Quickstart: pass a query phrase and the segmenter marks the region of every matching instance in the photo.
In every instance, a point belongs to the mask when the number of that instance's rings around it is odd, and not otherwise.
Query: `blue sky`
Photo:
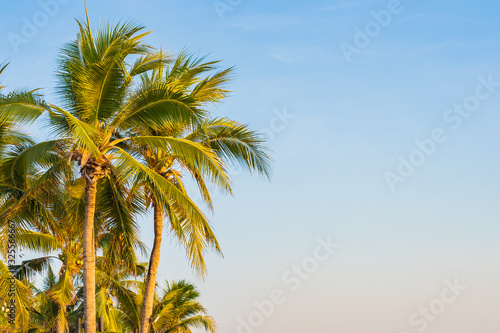
[[[306,1],[192,0],[134,1],[88,0],[89,11],[93,23],[131,18],[156,31],[148,39],[151,44],[176,53],[185,48],[223,60],[223,66],[237,66],[232,96],[214,110],[216,114],[229,116],[273,136],[269,145],[276,165],[271,183],[233,170],[235,197],[217,196],[212,219],[226,258],[209,256],[209,278],[198,282],[206,305],[219,324],[220,332],[237,333],[305,332],[312,331],[353,333],[366,332],[438,332],[443,333],[498,332],[500,324],[497,314],[499,293],[500,179],[499,113],[500,101],[500,46],[498,13],[500,4],[492,1],[445,1],[401,0],[388,22],[371,33],[369,46],[356,47],[356,31],[376,26],[372,12],[390,11],[391,1]],[[40,88],[53,101],[54,71],[58,48],[75,36],[77,28],[74,18],[84,16],[83,1],[62,0],[53,16],[43,23],[43,6],[37,1],[3,3],[0,24],[0,60],[12,61],[1,82],[13,87]],[[284,278],[294,266],[313,261],[319,238],[331,237],[341,245],[327,260],[319,263],[295,291],[292,283]],[[196,281],[175,242],[167,240],[163,246],[160,279],[185,278]],[[456,278],[468,288],[432,320],[411,316],[422,307],[438,304],[443,290]],[[473,100],[479,85],[482,92],[489,92],[455,130],[443,117],[456,105]],[[401,158],[408,161],[411,155],[424,157],[424,161],[392,189],[386,180],[387,171],[397,176]],[[435,129],[441,129],[447,138],[424,156],[414,141],[427,142]],[[283,292],[285,299],[268,316],[253,303],[265,304],[274,289]],[[26,21],[33,22],[37,14],[43,24],[29,39],[21,33]],[[145,242],[151,242],[151,218],[141,220]],[[341,49],[345,42],[359,49],[348,62]],[[14,46],[11,41],[13,34],[25,38],[25,43]],[[490,92],[479,78],[494,82]],[[35,125],[31,131],[40,138],[44,136]]]

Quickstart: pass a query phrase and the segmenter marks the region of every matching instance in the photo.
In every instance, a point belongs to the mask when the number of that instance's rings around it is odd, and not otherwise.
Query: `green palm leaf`
[[[162,201],[167,202],[173,200],[183,207],[194,219],[204,219],[204,215],[194,203],[194,202],[175,186],[153,170],[142,164],[121,148],[115,147],[115,157],[118,162],[116,169],[122,177],[130,176],[145,181],[151,185]]]
[[[213,183],[230,193],[231,189],[228,177],[224,169],[224,165],[220,158],[211,150],[201,144],[185,139],[172,137],[150,136],[140,136],[132,138],[133,141],[141,145],[153,147],[160,147],[167,152],[167,155],[172,157],[195,170],[199,170],[202,175],[208,176]]]

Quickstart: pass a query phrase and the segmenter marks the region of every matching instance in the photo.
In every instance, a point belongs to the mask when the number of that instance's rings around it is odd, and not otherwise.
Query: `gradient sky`
[[[212,220],[226,258],[209,255],[209,275],[205,282],[197,281],[186,264],[184,252],[166,236],[162,251],[159,280],[185,278],[199,284],[203,302],[217,321],[222,333],[328,332],[365,333],[437,332],[442,333],[498,332],[500,328],[500,260],[500,191],[500,85],[455,129],[443,118],[449,109],[474,95],[481,76],[500,83],[500,4],[493,1],[451,0],[444,1],[402,0],[385,26],[371,32],[370,41],[347,61],[342,51],[342,43],[355,45],[356,31],[377,27],[371,13],[394,8],[390,1],[371,1],[153,0],[87,0],[92,23],[130,18],[156,31],[147,40],[174,53],[186,48],[223,60],[223,66],[237,66],[232,95],[214,112],[241,121],[272,136],[270,147],[276,164],[271,182],[233,170],[235,197],[217,196]],[[40,88],[53,101],[55,59],[62,44],[73,39],[78,28],[73,18],[84,16],[83,1],[63,0],[54,16],[43,23],[43,6],[36,0],[3,2],[0,23],[0,60],[12,61],[1,82],[13,87]],[[391,190],[384,175],[397,172],[401,157],[418,156],[415,140],[426,141],[436,128],[442,129],[448,140],[438,144],[411,176]],[[313,266],[318,237],[330,237],[341,246],[327,259]],[[468,288],[442,309],[441,295],[448,295],[446,280],[454,283],[455,279]],[[269,316],[259,314],[255,304],[280,291],[284,294]],[[21,36],[26,21],[33,22],[34,16],[43,26],[17,47],[8,37]],[[295,291],[293,266],[304,263],[310,272]],[[151,245],[152,221],[148,216],[140,220],[145,241]],[[422,320],[419,310],[430,306],[440,314]],[[243,328],[238,319],[253,323],[254,327]],[[45,135],[35,126],[31,131],[41,139]],[[284,121],[278,115],[288,114]]]

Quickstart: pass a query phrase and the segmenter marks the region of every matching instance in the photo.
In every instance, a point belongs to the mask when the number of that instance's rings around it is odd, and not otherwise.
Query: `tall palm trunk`
[[[56,333],[65,333],[65,327],[61,320],[58,320],[56,324]]]
[[[56,333],[66,333],[66,328],[65,321],[61,318],[63,310],[63,305],[60,304],[58,305],[59,309],[59,318],[57,318],[56,323]],[[67,313],[64,313],[64,316],[67,316]]]
[[[96,311],[95,288],[95,255],[94,232],[94,220],[96,197],[96,184],[86,179],[85,196],[85,221],[83,237],[83,269],[84,291],[84,317],[85,333],[96,333]]]
[[[160,258],[163,224],[163,207],[155,200],[153,201],[154,211],[154,241],[150,259],[148,271],[146,279],[144,295],[144,302],[141,317],[141,326],[140,333],[149,333],[150,327],[150,319],[152,315],[154,296],[157,274]]]

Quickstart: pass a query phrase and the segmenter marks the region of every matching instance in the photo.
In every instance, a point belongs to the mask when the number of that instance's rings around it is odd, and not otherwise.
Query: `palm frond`
[[[225,166],[220,158],[210,149],[203,145],[186,139],[171,137],[149,136],[139,136],[131,139],[136,143],[151,147],[158,147],[164,150],[168,156],[174,158],[194,170],[199,170],[200,174],[207,177],[216,185],[226,191],[231,192],[230,182],[225,170]]]
[[[204,219],[204,215],[189,197],[155,171],[142,164],[121,148],[115,147],[115,152],[117,164],[116,169],[121,175],[121,177],[128,177],[135,178],[148,182],[158,195],[160,199],[165,202],[169,202],[173,200],[183,207],[194,219]]]
[[[19,124],[28,125],[34,122],[45,111],[49,109],[49,107],[40,95],[34,91],[19,91],[15,92],[12,92],[6,95],[0,95],[0,119],[4,119],[6,118],[16,122]]]
[[[119,127],[125,130],[132,129],[137,127],[144,128],[151,128],[158,131],[177,127],[179,123],[186,124],[199,124],[205,116],[206,112],[198,107],[195,100],[174,87],[163,82],[152,82],[139,88],[120,112],[110,126],[113,128]]]
[[[53,121],[54,130],[59,132],[59,134],[64,134],[65,137],[70,136],[76,141],[77,145],[81,146],[88,150],[95,157],[100,157],[100,151],[96,144],[100,138],[100,134],[96,128],[80,120],[70,113],[56,106],[52,106],[53,111],[51,114],[51,118]]]
[[[236,163],[251,171],[255,171],[269,178],[271,176],[272,162],[264,145],[265,141],[261,134],[251,130],[246,126],[237,122],[224,118],[213,118],[215,119],[205,121],[202,126],[196,129],[185,138],[203,143],[215,151],[228,162]]]
[[[4,263],[0,260],[0,285],[4,286],[6,287],[0,288],[0,301],[6,302],[13,298],[9,295],[12,291],[6,286],[10,286],[14,283],[14,299],[16,319],[15,322],[16,329],[24,331],[29,327],[30,317],[30,313],[29,309],[33,306],[34,296],[30,288],[21,281],[15,278]]]
[[[130,77],[140,75],[149,71],[157,70],[161,70],[164,66],[171,62],[170,56],[162,50],[159,51],[147,53],[138,58],[132,66],[129,72]]]
[[[18,246],[22,246],[30,250],[40,253],[48,254],[60,248],[60,245],[54,236],[50,234],[42,233],[30,230],[19,230],[16,236],[16,240],[18,244]]]

